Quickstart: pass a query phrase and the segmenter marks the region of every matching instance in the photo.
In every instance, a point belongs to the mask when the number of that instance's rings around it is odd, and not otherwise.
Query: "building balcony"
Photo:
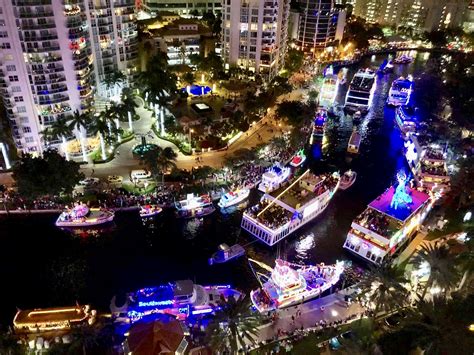
[[[35,103],[39,105],[48,105],[55,104],[67,101],[69,100],[69,96],[67,95],[56,95],[53,97],[48,96],[39,98]]]
[[[61,50],[59,45],[54,45],[52,46],[40,48],[27,48],[26,51],[28,53],[36,53],[49,52]]]
[[[54,73],[63,72],[64,70],[65,69],[61,66],[59,66],[57,67],[43,68],[31,69],[32,75],[41,75]]]
[[[22,39],[23,41],[28,42],[38,42],[54,40],[58,39],[58,38],[57,34],[48,34],[50,35],[46,35],[40,36],[42,35],[34,36],[24,36]]]
[[[101,57],[104,59],[111,58],[115,56],[115,52],[113,51],[108,50],[106,51],[102,51],[101,53]]]
[[[12,3],[15,6],[30,6],[47,5],[51,5],[53,1],[49,0],[13,0]]]
[[[80,6],[76,5],[67,5],[69,6],[65,7],[64,12],[65,16],[76,16],[81,14],[81,10]]]
[[[13,109],[14,105],[9,99],[4,99],[3,101],[5,108],[9,109]]]
[[[85,88],[87,89],[80,90],[80,98],[83,99],[88,97],[92,95],[93,94],[93,90],[90,88]]]
[[[68,90],[67,85],[60,85],[52,84],[56,87],[45,90],[37,90],[37,94],[40,95],[48,95],[55,94],[63,92],[65,92]]]
[[[53,17],[54,15],[53,11],[35,12],[26,12],[20,11],[18,15],[18,17],[23,18],[36,18],[49,17]]]
[[[74,28],[82,27],[85,23],[84,19],[76,17],[72,18],[68,18],[68,19],[66,22],[66,26],[71,29]]]
[[[46,107],[40,110],[40,115],[45,116],[53,115],[57,115],[62,114],[66,112],[70,112],[71,110],[71,108],[69,106],[57,105],[56,106],[50,107]]]

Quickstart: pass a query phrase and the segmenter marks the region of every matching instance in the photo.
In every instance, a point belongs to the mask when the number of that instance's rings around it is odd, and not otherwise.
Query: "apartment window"
[[[28,117],[24,116],[20,116],[19,119],[20,123],[24,124],[29,122],[29,121]]]
[[[19,81],[18,76],[14,75],[13,76],[9,76],[9,81],[11,82],[15,82]]]
[[[14,99],[15,102],[22,102],[24,101],[22,96],[15,96]]]
[[[3,56],[3,59],[6,61],[12,61],[13,59],[13,55],[11,54],[7,54]]]
[[[250,46],[250,52],[256,52],[256,47],[254,46]]]
[[[16,66],[14,65],[7,65],[6,68],[7,71],[16,71]]]
[[[0,26],[5,26],[5,20],[1,19],[0,20]]]
[[[18,108],[17,106],[17,111],[18,113],[22,113],[26,112],[26,107],[24,106],[19,106]]]
[[[13,86],[11,87],[12,91],[13,92],[21,92],[21,87],[19,86]]]
[[[253,31],[251,33],[251,38],[257,38],[258,35],[257,32]]]
[[[32,143],[34,142],[34,138],[30,136],[26,136],[25,138],[25,142],[28,143]]]
[[[7,38],[8,36],[8,32],[6,31],[0,31],[0,38]]]
[[[258,17],[256,17],[252,16],[251,21],[251,22],[256,23],[258,23]]]
[[[0,48],[5,49],[10,49],[11,47],[10,43],[6,42],[2,43],[1,42]]]
[[[232,3],[230,2],[232,1],[228,0],[226,2],[227,5],[230,5]]]
[[[258,15],[258,9],[252,9],[251,12],[252,15]]]
[[[31,133],[31,128],[28,126],[24,126],[23,128],[22,126],[23,133]]]

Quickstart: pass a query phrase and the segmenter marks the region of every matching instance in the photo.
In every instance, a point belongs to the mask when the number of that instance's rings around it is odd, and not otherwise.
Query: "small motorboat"
[[[408,64],[412,62],[413,60],[413,58],[407,55],[403,54],[402,55],[394,59],[393,62],[395,64]]]
[[[291,160],[290,163],[290,165],[294,167],[298,167],[302,165],[305,162],[306,158],[305,154],[304,153],[304,149],[300,149]]]
[[[114,211],[102,208],[89,208],[86,204],[80,203],[75,205],[73,209],[68,209],[61,213],[56,222],[56,226],[61,227],[87,227],[100,225],[106,223],[113,221],[114,217]]]
[[[249,196],[250,190],[248,189],[242,188],[244,189],[237,189],[221,195],[222,196],[218,202],[218,206],[222,209],[228,208],[235,205],[239,204]]]
[[[362,116],[362,112],[358,110],[359,111],[357,111],[353,114],[352,118],[354,122],[359,122],[361,120]]]
[[[150,205],[148,204],[144,206],[140,206],[140,210],[139,213],[141,218],[146,218],[151,217],[157,215],[162,212],[162,208],[156,205]]]
[[[342,175],[339,186],[339,189],[344,190],[345,190],[352,186],[355,182],[357,177],[357,173],[351,170],[348,170]]]
[[[359,149],[361,141],[361,137],[359,133],[355,130],[354,130],[351,135],[348,144],[347,151],[350,153],[357,154],[359,151]]]
[[[241,245],[237,244],[234,245],[230,247],[226,244],[225,243],[220,245],[219,246],[218,251],[212,255],[212,256],[209,260],[209,264],[211,265],[215,263],[224,263],[233,259],[244,255],[245,254],[245,250]]]

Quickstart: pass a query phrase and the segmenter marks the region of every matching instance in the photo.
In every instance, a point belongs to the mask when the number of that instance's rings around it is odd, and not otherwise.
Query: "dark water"
[[[111,297],[116,293],[171,280],[190,278],[201,284],[226,283],[247,290],[255,286],[256,282],[244,258],[222,265],[208,266],[208,259],[221,242],[245,244],[249,256],[270,263],[277,255],[295,262],[313,263],[320,262],[332,263],[339,259],[352,259],[342,248],[346,234],[354,217],[363,211],[367,204],[386,189],[394,180],[396,172],[406,166],[401,152],[402,142],[393,122],[394,111],[383,107],[392,79],[408,72],[416,74],[422,70],[426,59],[423,54],[418,54],[417,60],[409,66],[397,66],[394,74],[380,77],[372,110],[360,124],[359,130],[363,138],[359,155],[351,160],[346,153],[347,143],[352,130],[352,120],[344,115],[331,120],[322,146],[309,147],[309,163],[313,171],[318,172],[331,168],[343,171],[350,168],[358,172],[357,182],[348,191],[338,192],[329,206],[319,217],[273,248],[265,247],[240,229],[241,211],[226,216],[218,212],[202,220],[183,221],[175,219],[171,211],[147,223],[143,223],[136,212],[117,212],[115,224],[108,229],[89,236],[72,235],[54,227],[55,216],[29,216],[3,217],[0,221],[0,276],[2,280],[2,301],[0,305],[0,323],[10,323],[16,307],[25,308],[72,304],[76,301],[91,303],[100,309],[107,309]],[[380,56],[374,61],[367,57],[358,67],[378,67],[385,57]],[[343,104],[346,88],[342,88],[337,101]],[[257,201],[259,193],[253,192],[251,203]],[[349,82],[357,67],[349,70]]]

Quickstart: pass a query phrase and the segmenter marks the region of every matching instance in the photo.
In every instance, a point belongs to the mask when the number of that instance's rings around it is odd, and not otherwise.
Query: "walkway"
[[[322,320],[329,323],[363,313],[365,310],[359,303],[353,302],[348,308],[343,296],[354,292],[349,288],[344,290],[319,299],[312,300],[301,305],[286,308],[277,312],[279,317],[275,322],[261,326],[258,339],[258,342],[274,339],[277,335],[279,329],[290,333],[302,327],[306,329],[315,327]],[[301,316],[296,317],[297,310],[301,311]],[[296,321],[291,320],[293,315]],[[324,310],[320,311],[322,306],[324,306]]]

